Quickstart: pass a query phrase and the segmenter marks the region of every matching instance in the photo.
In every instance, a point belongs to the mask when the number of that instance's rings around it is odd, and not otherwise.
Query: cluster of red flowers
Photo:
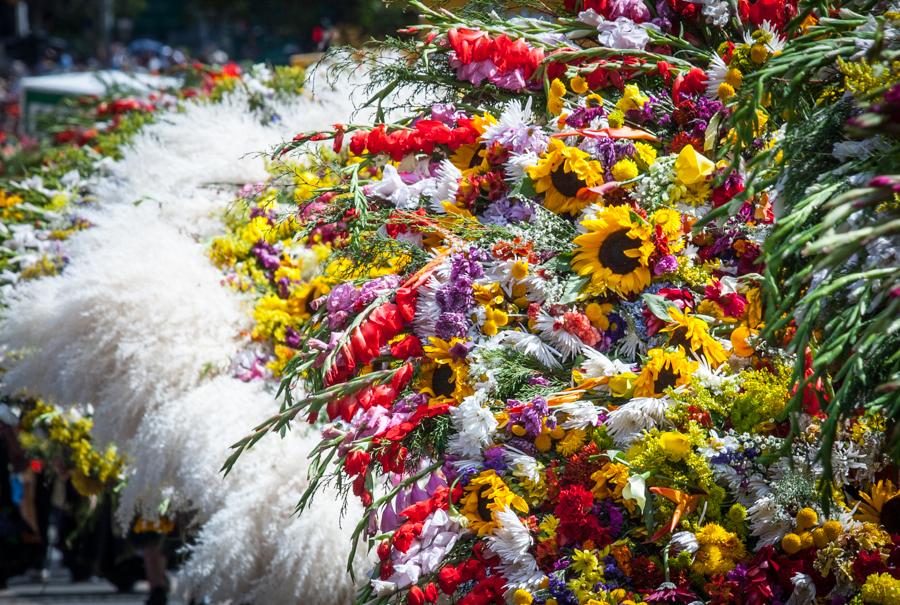
[[[542,49],[530,47],[521,39],[514,40],[503,34],[492,39],[487,33],[477,30],[461,28],[449,30],[448,35],[448,41],[450,46],[455,53],[457,61],[463,66],[482,61],[491,61],[502,74],[520,70],[525,80],[529,80],[545,57]]]
[[[133,98],[123,98],[114,100],[111,102],[101,102],[98,106],[96,112],[99,117],[111,116],[115,116],[136,111],[151,112],[156,109],[153,104],[145,101]]]
[[[349,147],[351,152],[358,155],[367,150],[371,154],[388,153],[394,161],[399,161],[412,152],[432,153],[437,145],[447,146],[450,150],[454,150],[466,144],[474,143],[480,134],[469,117],[458,120],[456,127],[452,128],[437,120],[418,120],[412,129],[399,129],[388,132],[384,123],[369,131],[362,130],[354,132]]]

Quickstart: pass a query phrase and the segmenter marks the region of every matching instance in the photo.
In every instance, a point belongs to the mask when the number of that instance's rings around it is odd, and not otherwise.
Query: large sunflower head
[[[680,347],[673,351],[669,351],[659,348],[651,349],[648,353],[649,358],[644,365],[639,375],[635,381],[634,397],[660,397],[664,395],[667,388],[690,384],[692,376],[698,366],[697,362],[688,359],[683,348]]]
[[[573,268],[581,276],[590,276],[592,286],[601,293],[610,290],[624,296],[639,292],[650,284],[649,259],[654,250],[651,228],[625,206],[602,207],[595,218],[581,222],[588,232],[575,238],[574,242],[578,247],[572,261]]]
[[[528,512],[528,506],[525,500],[511,491],[493,469],[484,471],[472,479],[466,487],[461,502],[461,511],[469,521],[469,528],[480,537],[492,534],[500,525],[495,516],[499,512],[506,508],[516,509],[523,513]]]
[[[430,344],[423,347],[428,360],[421,365],[418,382],[419,392],[427,394],[433,399],[446,399],[459,402],[467,396],[472,394],[472,389],[468,384],[468,368],[465,359],[468,349],[463,339],[455,338],[448,341],[434,337],[430,337]]]
[[[879,480],[877,484],[871,485],[868,493],[860,492],[861,501],[854,516],[857,521],[879,523],[892,534],[900,533],[900,489],[896,488],[891,480]]]
[[[487,161],[487,148],[483,142],[462,145],[453,152],[450,158],[452,164],[465,175],[478,172],[486,172],[489,168]]]
[[[536,165],[527,168],[527,174],[535,183],[535,190],[539,193],[544,193],[544,206],[557,213],[576,214],[592,202],[596,195],[585,189],[603,184],[603,169],[600,163],[591,159],[587,153],[577,148],[566,146],[561,140],[553,139]]]
[[[728,355],[721,343],[710,334],[707,322],[687,312],[673,307],[669,309],[670,323],[659,332],[669,334],[669,346],[682,347],[695,353],[703,355],[713,368],[718,367],[727,360]]]

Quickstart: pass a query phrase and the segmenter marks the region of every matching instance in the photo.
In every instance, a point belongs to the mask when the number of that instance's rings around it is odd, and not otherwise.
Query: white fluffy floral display
[[[214,602],[250,599],[262,603],[346,603],[356,587],[345,569],[350,543],[350,528],[341,528],[333,494],[320,495],[313,510],[300,517],[289,514],[306,484],[307,455],[315,441],[304,431],[291,432],[284,440],[271,439],[251,450],[224,480],[220,470],[232,444],[250,426],[278,409],[264,384],[246,384],[225,374],[250,322],[242,295],[221,286],[222,275],[207,259],[205,243],[220,227],[220,213],[232,202],[235,186],[266,178],[266,164],[261,154],[297,131],[322,127],[352,112],[348,81],[338,91],[323,86],[317,99],[307,95],[288,102],[272,101],[279,120],[264,124],[248,108],[242,92],[233,93],[217,103],[188,103],[182,112],[171,112],[142,130],[120,161],[104,166],[104,173],[89,184],[97,202],[86,214],[92,226],[67,241],[68,266],[59,276],[23,282],[10,293],[0,336],[8,352],[3,390],[42,396],[61,405],[88,403],[95,407],[95,439],[116,442],[131,462],[117,517],[124,527],[138,514],[153,518],[164,501],[169,512],[192,511],[198,535],[177,584],[184,594]]]

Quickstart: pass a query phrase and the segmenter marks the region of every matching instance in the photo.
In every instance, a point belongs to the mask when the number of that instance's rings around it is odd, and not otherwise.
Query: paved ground
[[[29,605],[48,604],[65,605],[86,604],[111,605],[140,605],[144,603],[147,595],[146,584],[138,584],[136,592],[128,594],[118,594],[110,583],[103,580],[89,582],[71,583],[64,577],[52,577],[45,583],[25,578],[12,578],[6,590],[0,590],[0,605]],[[182,601],[170,597],[169,605],[185,605]]]

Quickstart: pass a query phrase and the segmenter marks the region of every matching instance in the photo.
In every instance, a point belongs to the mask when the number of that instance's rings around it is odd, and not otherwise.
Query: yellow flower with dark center
[[[429,337],[430,344],[423,346],[424,351],[430,362],[425,362],[420,366],[419,385],[419,391],[427,394],[436,399],[449,398],[459,402],[473,392],[467,382],[468,374],[468,367],[466,363],[464,354],[457,349],[464,347],[465,341],[458,338],[453,338],[449,341],[434,337]]]
[[[896,488],[891,480],[879,480],[877,484],[871,486],[868,493],[860,492],[861,501],[853,518],[859,521],[880,524],[892,534],[900,533],[900,488]]]
[[[460,146],[457,150],[453,152],[450,158],[451,163],[465,175],[475,172],[487,171],[488,167],[487,162],[487,150],[484,143],[473,143]]]
[[[524,499],[512,492],[493,469],[484,471],[472,479],[465,489],[465,493],[461,501],[461,512],[469,522],[469,529],[476,533],[479,538],[492,534],[500,525],[495,518],[495,513],[499,512],[506,508],[514,509],[524,513],[528,513],[528,506]]]
[[[603,170],[599,162],[592,160],[587,153],[577,148],[566,146],[561,140],[553,139],[537,165],[526,168],[527,175],[535,182],[535,190],[539,193],[544,193],[544,206],[557,213],[576,214],[590,203],[595,196],[583,190],[603,183]]]
[[[586,108],[598,108],[603,107],[603,100],[601,96],[595,93],[593,93],[586,96],[584,104]]]
[[[624,296],[639,292],[650,284],[649,258],[655,249],[651,239],[652,232],[650,226],[642,221],[625,206],[613,206],[600,209],[595,219],[581,221],[588,232],[575,238],[574,242],[578,247],[572,261],[573,268],[579,275],[590,276],[592,286],[602,291],[610,290]]]
[[[651,349],[648,353],[649,358],[643,367],[635,382],[634,397],[662,397],[667,388],[690,384],[693,372],[697,369],[698,363],[688,359],[683,348],[680,347],[674,351],[669,351],[659,348]]]
[[[728,354],[719,341],[714,338],[709,332],[709,325],[701,319],[687,312],[671,307],[668,312],[672,322],[659,331],[669,335],[669,345],[676,347],[682,347],[695,353],[703,355],[714,369],[718,367],[728,359]]]

